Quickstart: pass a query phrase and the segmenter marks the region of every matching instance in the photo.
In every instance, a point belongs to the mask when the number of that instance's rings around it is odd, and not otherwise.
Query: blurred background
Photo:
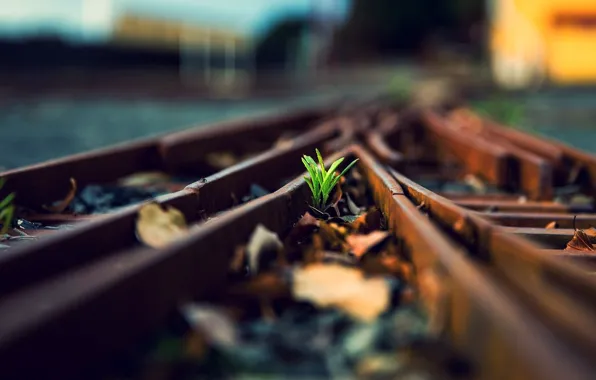
[[[323,101],[342,95],[363,95],[389,89],[397,95],[429,99],[444,96],[469,96],[472,108],[519,128],[561,139],[581,149],[596,151],[596,92],[591,88],[596,81],[596,0],[163,0],[0,0],[0,168],[12,168],[137,138],[251,113]]]

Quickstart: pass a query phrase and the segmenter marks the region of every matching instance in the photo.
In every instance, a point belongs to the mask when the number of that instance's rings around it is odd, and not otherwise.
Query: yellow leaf
[[[366,279],[360,270],[333,264],[314,264],[294,271],[293,293],[294,299],[308,301],[319,307],[335,307],[342,310],[354,318],[367,322],[373,321],[389,307],[390,291],[387,283],[381,278]]]
[[[188,234],[187,224],[183,214],[178,210],[172,207],[165,210],[157,203],[149,203],[142,206],[139,211],[136,226],[136,232],[139,240],[145,244],[154,248],[161,248],[176,240],[185,236]]]

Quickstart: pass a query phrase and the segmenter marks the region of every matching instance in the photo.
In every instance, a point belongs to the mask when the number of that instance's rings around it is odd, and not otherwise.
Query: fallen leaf
[[[296,300],[308,301],[319,307],[335,307],[342,310],[352,317],[365,322],[371,322],[387,309],[390,303],[390,290],[386,281],[381,278],[366,279],[360,270],[333,264],[315,264],[295,270],[293,280],[293,295]]]
[[[118,183],[123,186],[144,186],[170,182],[171,176],[163,172],[155,171],[151,171],[149,172],[139,172],[126,177],[121,178]]]
[[[585,229],[583,231],[589,239],[590,243],[594,244],[595,241],[596,243],[596,228],[592,227]]]
[[[193,330],[205,337],[207,342],[212,346],[228,348],[237,345],[239,340],[235,322],[225,313],[223,309],[211,306],[196,304],[186,304],[181,309],[182,314]]]
[[[293,145],[293,135],[291,134],[285,134],[281,136],[280,136],[274,145],[274,148],[283,149],[287,149],[292,147]]]
[[[258,224],[250,238],[246,248],[249,267],[251,274],[255,274],[259,272],[263,266],[266,266],[277,259],[281,254],[283,250],[283,244],[276,233],[269,230],[261,224]]]
[[[287,245],[295,245],[309,237],[312,233],[318,229],[320,224],[318,219],[313,216],[307,212],[300,219],[294,226],[286,238]]]
[[[356,232],[365,234],[381,229],[382,215],[379,209],[374,208],[358,217],[351,225],[352,230]]]
[[[342,225],[336,224],[338,223],[329,222],[328,225],[334,229],[342,236],[346,236],[348,233],[348,231],[346,227]]]
[[[383,242],[390,236],[388,232],[384,231],[375,231],[365,235],[355,234],[347,236],[346,241],[351,247],[352,252],[355,256],[359,258],[368,252],[373,248],[377,246]]]
[[[341,214],[339,210],[338,205],[339,201],[342,199],[343,193],[339,184],[337,184],[334,191],[333,196],[331,200],[329,205],[326,210],[330,207],[333,208],[336,213],[337,216],[339,217]]]
[[[157,203],[152,202],[144,205],[139,209],[138,216],[136,223],[136,233],[140,241],[149,246],[156,248],[161,248],[180,238],[184,237],[189,233],[184,215],[178,210],[170,206],[165,210]]]
[[[359,215],[361,213],[361,209],[353,202],[349,194],[347,192],[346,195],[346,201],[349,212],[355,215]]]
[[[53,213],[62,213],[70,204],[74,198],[76,194],[77,190],[77,184],[75,178],[70,178],[70,184],[71,188],[63,200],[54,203],[53,205],[49,206],[44,205],[42,206],[44,209]]]
[[[402,260],[395,256],[385,255],[368,255],[364,256],[360,262],[360,266],[365,273],[372,275],[393,275],[395,276],[402,275]]]
[[[555,229],[559,227],[558,223],[555,221],[551,221],[553,222],[548,223],[545,228],[548,229]]]
[[[327,223],[321,221],[320,226],[319,233],[329,250],[347,253],[350,248],[348,244],[344,241],[344,236],[337,230]]]
[[[290,290],[287,281],[280,275],[276,273],[261,273],[247,281],[231,286],[227,291],[229,296],[252,298],[266,298],[271,299],[284,298],[290,295]]]
[[[593,251],[596,251],[591,243],[590,237],[582,230],[576,230],[572,239],[567,244],[565,250]]]
[[[234,252],[229,268],[232,273],[242,273],[245,267],[246,255],[246,247],[241,245],[237,246]]]
[[[206,155],[206,160],[208,164],[214,167],[219,169],[223,169],[236,164],[239,160],[237,156],[230,152],[213,152]]]

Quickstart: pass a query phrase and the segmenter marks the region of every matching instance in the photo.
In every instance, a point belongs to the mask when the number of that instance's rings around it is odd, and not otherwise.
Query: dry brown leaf
[[[582,230],[576,230],[572,239],[567,244],[565,250],[593,251],[596,251],[591,243],[590,237]]]
[[[592,227],[585,229],[583,231],[589,239],[590,243],[594,244],[594,243],[596,240],[596,228]]]
[[[335,188],[332,199],[331,199],[330,203],[330,207],[332,207],[335,211],[337,216],[340,216],[341,214],[338,207],[338,204],[342,197],[343,195],[343,191],[342,193],[341,187],[338,182]]]
[[[308,301],[319,307],[335,307],[342,310],[354,318],[367,322],[373,321],[388,308],[390,301],[390,290],[388,284],[381,278],[366,279],[360,270],[335,264],[315,264],[299,269],[294,272],[293,295],[296,300]]]
[[[70,184],[71,188],[65,197],[62,201],[56,202],[53,205],[49,206],[44,205],[42,206],[44,209],[53,213],[62,213],[70,204],[74,198],[76,194],[77,190],[77,184],[75,178],[70,178]]]
[[[365,254],[371,249],[381,243],[391,235],[386,231],[374,231],[366,235],[355,234],[347,236],[346,241],[351,246],[352,252],[356,257],[360,258]]]
[[[246,260],[246,247],[241,245],[236,247],[235,251],[229,266],[230,271],[234,273],[241,273],[244,268],[244,264]]]
[[[320,226],[320,231],[319,233],[328,248],[333,251],[343,252],[347,253],[350,249],[349,245],[344,241],[344,236],[337,230],[327,223],[321,221]]]
[[[555,221],[551,221],[553,222],[548,223],[545,228],[548,229],[554,229],[558,228],[558,223]]]
[[[389,255],[368,255],[363,257],[360,263],[362,270],[366,273],[372,275],[393,275],[398,276],[402,275],[402,261],[398,257]]]
[[[275,273],[261,273],[247,281],[236,285],[231,286],[228,290],[228,295],[237,297],[256,298],[260,299],[263,298],[271,299],[284,298],[290,294],[290,290],[286,281],[279,275]]]
[[[350,224],[351,229],[356,232],[364,234],[372,232],[381,228],[382,215],[379,209],[374,208],[358,217],[355,221]]]
[[[176,240],[185,236],[189,233],[184,215],[177,209],[170,207],[165,210],[157,203],[152,202],[144,205],[139,209],[138,216],[136,223],[136,233],[140,241],[149,246],[156,248],[161,248]]]
[[[283,244],[276,233],[269,230],[261,224],[258,224],[250,238],[246,248],[249,267],[252,274],[256,274],[265,266],[279,258],[283,250]]]
[[[307,212],[301,218],[294,226],[288,235],[286,239],[286,243],[291,246],[294,245],[310,236],[315,230],[319,228],[320,224],[319,220]]]

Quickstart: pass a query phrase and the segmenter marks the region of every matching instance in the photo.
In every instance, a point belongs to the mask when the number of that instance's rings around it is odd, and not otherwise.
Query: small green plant
[[[6,234],[12,223],[14,212],[14,207],[13,202],[15,194],[11,193],[4,198],[4,199],[0,201],[0,224],[1,222],[0,234]],[[5,178],[0,178],[0,191],[5,183]]]
[[[358,158],[352,162],[338,175],[335,171],[344,159],[343,157],[335,161],[328,170],[325,169],[324,162],[322,157],[318,149],[315,150],[318,158],[318,165],[314,159],[309,156],[304,155],[302,161],[307,170],[310,175],[310,178],[304,177],[311,190],[312,194],[313,205],[316,209],[323,210],[326,205],[332,191],[340,179],[358,160]]]

